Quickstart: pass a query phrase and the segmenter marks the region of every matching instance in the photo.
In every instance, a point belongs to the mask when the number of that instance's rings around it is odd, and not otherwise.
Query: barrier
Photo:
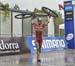
[[[42,47],[41,50],[43,52],[45,52],[53,50],[62,50],[67,49],[67,45],[64,37],[42,37],[44,38],[43,41]],[[27,39],[28,44],[31,51],[31,53],[35,53],[36,51],[36,47],[34,41],[34,37],[30,36],[28,36]]]
[[[26,37],[0,37],[0,55],[6,55],[19,54],[24,53],[29,51],[27,48],[26,41]]]

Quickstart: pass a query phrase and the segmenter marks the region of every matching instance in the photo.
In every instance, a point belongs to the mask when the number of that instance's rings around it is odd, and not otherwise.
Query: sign
[[[72,5],[68,5],[64,7],[65,16],[65,20],[66,22],[70,22],[71,21],[72,23],[73,19],[73,6]]]
[[[72,6],[68,5],[69,6],[65,6],[65,11],[71,11],[72,10]]]
[[[41,51],[44,52],[53,50],[57,50],[66,49],[67,47],[66,43],[65,38],[61,37],[44,37],[42,46]],[[35,53],[36,51],[36,47],[34,42],[34,40],[35,42],[34,37],[29,36],[28,38],[27,36],[27,41],[30,49],[31,51],[31,53]]]
[[[64,1],[64,5],[66,6],[67,5],[72,5],[72,1]]]
[[[65,1],[64,4],[64,14],[65,20],[64,19],[65,23],[64,21],[65,25],[65,37],[68,44],[68,48],[73,49],[75,48],[74,41],[74,10],[73,12],[74,9],[73,8],[72,1]],[[71,3],[67,5],[65,5],[65,4],[66,3]]]
[[[0,37],[0,55],[15,54],[20,53],[24,53],[29,50],[27,48],[26,46],[26,42],[25,37]]]
[[[72,15],[72,12],[68,11],[67,13],[66,11],[66,15]]]

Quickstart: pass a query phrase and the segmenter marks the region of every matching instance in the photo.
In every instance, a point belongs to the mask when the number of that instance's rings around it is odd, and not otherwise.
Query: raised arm
[[[31,21],[30,19],[32,26],[34,24],[33,17],[31,17]]]
[[[49,25],[48,24],[50,21],[51,16],[47,16],[47,23],[46,21],[45,25]]]

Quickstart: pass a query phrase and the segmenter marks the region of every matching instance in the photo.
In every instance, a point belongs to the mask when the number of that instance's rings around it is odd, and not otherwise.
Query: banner
[[[4,55],[11,54],[23,53],[27,51],[28,51],[26,43],[26,40],[25,39],[27,38],[23,37],[0,37],[0,55]]]
[[[65,25],[65,34],[66,40],[68,44],[68,48],[72,49],[75,48],[74,41],[74,14],[73,10],[74,10],[72,3],[72,1],[65,1],[64,4],[64,13],[65,21],[64,19],[65,23],[64,21]]]
[[[60,50],[68,48],[67,47],[66,42],[64,37],[43,37],[43,42],[41,50],[43,52],[54,50]],[[35,42],[34,37],[30,36],[28,38],[27,36],[27,41],[30,49],[31,51],[31,53],[35,53],[36,51],[36,47],[34,42],[34,40]]]

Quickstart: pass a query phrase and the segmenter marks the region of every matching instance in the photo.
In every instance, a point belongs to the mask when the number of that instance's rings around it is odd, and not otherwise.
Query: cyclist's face
[[[38,22],[39,26],[42,22],[42,20],[39,20]]]
[[[41,24],[42,23],[42,19],[40,17],[38,20],[38,24]]]

